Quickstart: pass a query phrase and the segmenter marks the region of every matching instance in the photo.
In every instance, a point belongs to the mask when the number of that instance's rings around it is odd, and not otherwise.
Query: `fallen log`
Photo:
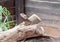
[[[18,40],[16,39],[23,40],[21,39],[32,37],[39,36],[43,33],[40,28],[41,27],[37,28],[37,24],[35,25],[28,25],[30,26],[19,25],[9,30],[2,32],[0,32],[0,42],[12,42]]]
[[[41,36],[47,36],[55,38],[60,37],[60,30],[56,28],[49,26],[51,27],[47,26],[43,26],[45,31],[46,32],[42,32],[40,26],[38,29],[37,25],[38,26],[37,24],[33,25],[26,26],[22,25],[19,25],[9,30],[2,32],[0,32],[0,42],[17,42],[17,40],[20,40],[32,37]]]
[[[25,39],[23,38],[34,37],[34,36],[38,36],[45,32],[43,32],[42,27],[39,27],[37,26],[37,23],[39,23],[40,21],[37,15],[34,14],[34,15],[32,15],[31,17],[28,18],[26,15],[22,13],[22,14],[20,14],[24,19],[29,20],[29,21],[25,21],[19,25],[11,29],[6,31],[8,31],[0,32],[0,42],[13,42],[14,41],[14,42],[17,41],[18,38],[19,38],[19,40]],[[35,24],[35,23],[33,23],[36,20],[36,25],[31,25],[31,22],[32,24]],[[26,24],[28,25],[30,23],[30,25],[29,26],[26,26]],[[28,22],[27,24],[26,22]],[[30,20],[32,20],[30,21]],[[35,18],[34,18],[35,17]]]

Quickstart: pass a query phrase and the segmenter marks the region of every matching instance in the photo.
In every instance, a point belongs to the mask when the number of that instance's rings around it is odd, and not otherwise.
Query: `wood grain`
[[[42,21],[48,25],[54,26],[60,28],[60,1],[58,0],[26,0],[26,7],[25,5],[26,9],[26,12],[28,16],[31,16],[33,14],[37,14],[42,20]]]

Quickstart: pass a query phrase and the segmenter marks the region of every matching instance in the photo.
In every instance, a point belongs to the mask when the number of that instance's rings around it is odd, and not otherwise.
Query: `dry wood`
[[[41,22],[40,16],[39,18],[36,14],[34,14],[27,19],[33,23],[31,24],[36,24],[40,22]]]
[[[34,24],[36,25],[31,25],[27,26],[23,25],[19,25],[9,30],[2,32],[0,32],[0,42],[17,42],[15,41],[20,40],[32,37],[40,36],[44,35],[42,36],[48,36],[58,38],[56,37],[60,37],[60,30],[54,27],[48,26],[43,26],[45,31],[45,34],[38,25],[39,24]]]
[[[31,24],[36,24],[40,22],[41,22],[40,16],[39,18],[36,14],[33,14],[33,15],[29,17],[23,13],[20,13],[20,16],[27,21],[23,21],[27,24],[29,24],[27,23],[28,21],[30,25]]]
[[[43,33],[40,28],[37,28],[37,24],[35,25],[28,25],[30,26],[19,25],[15,27],[12,29],[2,32],[0,32],[0,42],[13,42],[14,40],[14,42],[19,39],[19,40],[23,40],[21,39],[32,37],[39,36]]]
[[[23,13],[20,13],[20,16],[24,19],[28,19],[28,16]]]

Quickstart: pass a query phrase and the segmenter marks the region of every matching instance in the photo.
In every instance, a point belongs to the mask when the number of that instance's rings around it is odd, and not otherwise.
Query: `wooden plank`
[[[60,27],[60,7],[59,9],[60,5],[60,2],[57,2],[60,0],[26,0],[26,7],[25,5],[26,9],[26,12],[28,16],[31,16],[33,14],[37,14],[42,20],[42,21],[48,25],[55,26],[56,27]]]

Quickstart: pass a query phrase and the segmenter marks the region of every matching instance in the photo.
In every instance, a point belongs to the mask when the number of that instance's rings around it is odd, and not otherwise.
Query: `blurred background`
[[[45,24],[53,26],[60,28],[60,0],[27,0],[25,1],[26,5],[25,8],[26,6],[26,14],[30,16],[32,14],[37,14],[42,20]]]
[[[37,14],[42,20],[45,24],[50,25],[56,27],[58,27],[59,29],[60,25],[60,0],[0,0],[0,5],[5,6],[3,7],[7,7],[7,8],[11,13],[11,14],[17,22],[17,24],[21,23],[22,21],[22,19],[19,14],[21,13],[25,13],[29,16],[31,16],[33,14]],[[20,23],[20,21],[21,21],[21,22]]]

